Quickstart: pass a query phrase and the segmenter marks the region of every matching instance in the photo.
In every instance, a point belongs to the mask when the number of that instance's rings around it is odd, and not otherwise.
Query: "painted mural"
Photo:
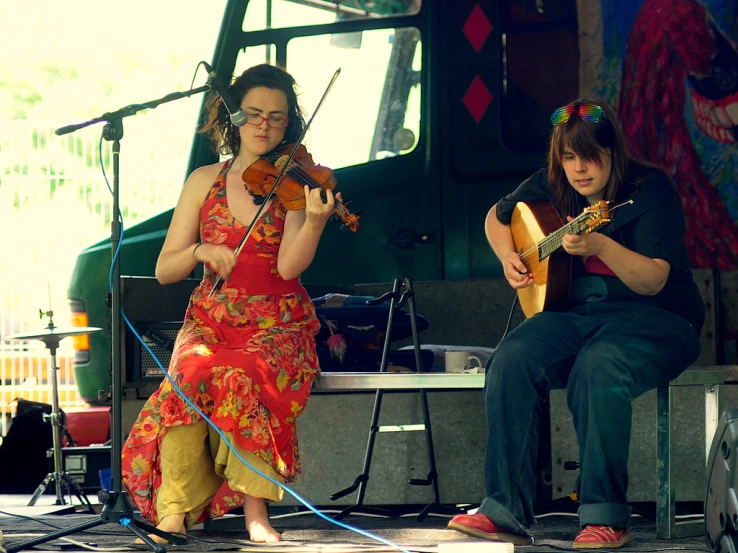
[[[728,0],[601,0],[600,35],[603,52],[591,92],[616,105],[625,130],[638,156],[665,167],[673,177],[679,189],[687,218],[687,244],[693,267],[726,270],[738,268],[738,79],[738,1]]]

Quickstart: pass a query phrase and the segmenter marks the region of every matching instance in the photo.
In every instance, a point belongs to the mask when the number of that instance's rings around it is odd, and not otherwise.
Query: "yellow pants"
[[[162,483],[157,495],[156,504],[159,520],[170,515],[185,514],[185,527],[189,529],[195,523],[226,479],[232,490],[271,501],[280,501],[283,496],[283,489],[259,475],[242,463],[223,441],[219,434],[204,420],[194,424],[170,427],[161,442],[160,463],[162,475]],[[231,433],[224,433],[238,453],[256,469],[279,482],[285,482],[271,466],[252,453],[235,444]]]

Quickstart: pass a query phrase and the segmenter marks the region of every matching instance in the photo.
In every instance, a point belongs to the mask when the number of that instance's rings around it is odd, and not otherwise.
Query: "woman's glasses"
[[[580,119],[588,123],[598,123],[602,118],[606,118],[603,108],[594,104],[570,104],[559,108],[552,114],[551,121],[554,126],[567,122],[574,113],[576,112]]]
[[[266,121],[268,126],[274,128],[283,128],[287,127],[289,119],[288,118],[270,117],[263,117],[256,113],[247,113],[247,123],[256,126],[260,126],[262,122]]]

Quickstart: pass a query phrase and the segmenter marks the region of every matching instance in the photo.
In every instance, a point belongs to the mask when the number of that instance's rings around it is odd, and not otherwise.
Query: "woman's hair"
[[[568,215],[576,217],[580,210],[580,196],[568,181],[562,163],[564,152],[571,151],[585,160],[602,166],[604,156],[610,152],[612,164],[612,171],[604,192],[603,200],[618,200],[631,194],[638,183],[630,181],[628,172],[630,164],[635,163],[645,169],[649,164],[635,160],[628,151],[625,143],[624,134],[613,109],[604,102],[580,98],[565,107],[572,106],[571,113],[567,121],[554,125],[551,136],[548,158],[548,181],[552,191],[554,205],[564,217]],[[581,105],[588,106],[599,106],[603,113],[598,122],[588,122],[579,115],[578,110]]]
[[[300,108],[295,90],[296,86],[294,78],[288,73],[282,69],[268,64],[260,64],[245,70],[229,87],[229,92],[239,106],[243,99],[252,88],[261,87],[282,91],[286,96],[288,104],[288,124],[286,128],[283,143],[291,143],[299,139],[305,127],[305,121]],[[212,90],[207,99],[205,105],[205,121],[198,131],[205,134],[211,139],[214,151],[219,154],[236,156],[239,152],[241,143],[238,127],[231,123],[230,116],[222,99],[216,92]]]

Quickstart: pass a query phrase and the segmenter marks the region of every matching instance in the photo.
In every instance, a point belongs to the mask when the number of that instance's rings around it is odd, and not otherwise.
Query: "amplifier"
[[[61,447],[62,459],[62,469],[69,479],[76,483],[86,492],[96,492],[102,489],[100,471],[111,468],[111,446],[74,447]]]
[[[183,323],[184,322],[163,322],[149,323],[137,322],[132,324],[143,340],[153,353],[156,359],[151,354],[147,348],[128,329],[126,342],[131,345],[129,351],[132,361],[129,365],[131,372],[128,380],[134,382],[161,380],[164,376],[157,359],[166,370],[169,365],[176,337]]]

